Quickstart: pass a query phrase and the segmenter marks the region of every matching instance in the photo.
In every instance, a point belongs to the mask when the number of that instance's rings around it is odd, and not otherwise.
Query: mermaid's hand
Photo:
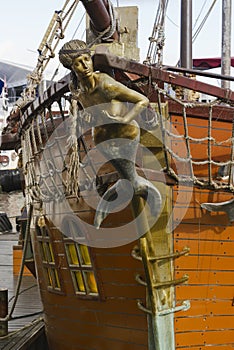
[[[113,121],[118,122],[122,122],[122,123],[124,122],[122,117],[114,115],[108,114],[110,113],[106,110],[102,110],[103,113],[107,118],[112,120]]]

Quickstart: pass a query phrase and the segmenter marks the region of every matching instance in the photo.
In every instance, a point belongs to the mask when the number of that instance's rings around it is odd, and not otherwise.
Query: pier
[[[12,316],[7,325],[8,329],[8,334],[4,336],[0,337],[0,350],[37,350],[41,349],[46,350],[47,348],[46,340],[44,332],[43,311],[36,279],[31,275],[23,275],[18,297]],[[17,246],[18,242],[18,234],[0,234],[0,290],[8,290],[8,312],[10,312],[15,299],[15,293],[18,279],[18,275],[13,273],[13,246]]]

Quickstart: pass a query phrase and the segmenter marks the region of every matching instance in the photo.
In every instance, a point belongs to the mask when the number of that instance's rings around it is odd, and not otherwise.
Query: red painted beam
[[[192,79],[173,73],[165,71],[159,68],[146,65],[120,57],[109,54],[100,54],[94,54],[94,62],[96,69],[99,66],[105,66],[125,71],[139,75],[139,77],[151,77],[151,79],[159,82],[163,82],[184,87],[193,90],[222,99],[226,101],[234,102],[234,92],[228,89],[225,89],[218,87]]]

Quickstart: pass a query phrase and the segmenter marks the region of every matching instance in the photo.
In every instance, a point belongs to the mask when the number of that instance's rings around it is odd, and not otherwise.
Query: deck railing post
[[[4,319],[7,316],[8,312],[8,289],[0,289],[0,319]],[[7,320],[5,321],[0,321],[0,338],[7,335],[8,333],[8,322]]]

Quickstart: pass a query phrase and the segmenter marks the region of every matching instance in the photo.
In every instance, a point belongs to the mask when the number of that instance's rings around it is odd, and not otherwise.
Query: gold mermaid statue
[[[135,166],[135,159],[140,137],[140,129],[138,124],[135,120],[140,114],[145,109],[149,106],[149,102],[148,98],[118,82],[106,73],[94,71],[91,52],[84,41],[78,40],[72,40],[65,43],[59,52],[59,59],[62,64],[71,71],[70,91],[75,95],[84,110],[96,106],[92,108],[93,130],[94,141],[103,155],[109,160],[118,172],[120,179],[104,193],[98,204],[94,221],[95,228],[99,228],[109,213],[111,204],[116,198],[120,192],[128,191],[129,187],[120,180],[128,180],[132,186],[132,192],[134,196],[139,196],[146,200],[150,207],[151,215],[158,217],[161,207],[162,201],[160,193],[156,187],[148,180],[138,175]]]

